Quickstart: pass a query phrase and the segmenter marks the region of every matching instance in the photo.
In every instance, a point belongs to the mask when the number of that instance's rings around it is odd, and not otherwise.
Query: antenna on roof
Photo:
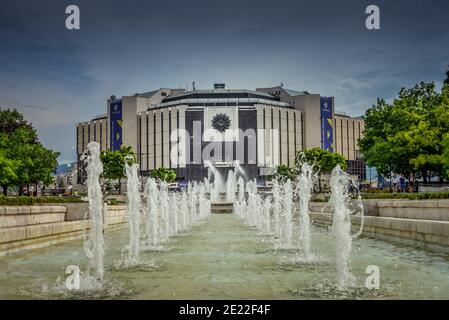
[[[282,89],[284,85],[284,84],[282,82],[280,85]]]
[[[195,89],[195,81],[193,81],[192,84],[192,91],[195,91],[196,87]]]

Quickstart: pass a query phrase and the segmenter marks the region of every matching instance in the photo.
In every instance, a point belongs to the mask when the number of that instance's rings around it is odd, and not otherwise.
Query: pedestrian
[[[398,186],[399,182],[398,178],[396,174],[395,173],[392,177],[391,181],[393,192],[394,193],[398,192]]]
[[[400,192],[403,193],[405,192],[406,181],[404,177],[403,178],[402,174],[399,180],[400,188]]]

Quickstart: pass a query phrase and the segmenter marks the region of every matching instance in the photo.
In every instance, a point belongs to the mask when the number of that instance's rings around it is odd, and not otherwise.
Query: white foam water
[[[95,277],[98,281],[102,282],[104,275],[104,244],[103,233],[104,229],[103,212],[103,197],[99,179],[103,171],[103,166],[100,157],[100,145],[96,142],[90,142],[87,147],[88,152],[85,156],[87,177],[87,187],[89,204],[90,220],[91,227],[88,238],[84,247],[87,257],[89,258],[90,266],[94,271]]]

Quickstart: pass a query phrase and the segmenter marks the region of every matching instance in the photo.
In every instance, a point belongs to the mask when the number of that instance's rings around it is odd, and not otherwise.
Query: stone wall
[[[84,232],[90,228],[90,221],[83,218],[84,214],[79,213],[86,209],[85,204],[80,204],[81,207],[75,206],[71,206],[67,207],[62,205],[42,206],[12,206],[0,207],[0,256],[5,254],[23,249],[28,249],[46,246],[68,240],[71,240],[83,237]],[[109,230],[120,226],[127,221],[127,206],[109,206],[105,205],[105,229]],[[78,214],[71,214],[70,210],[74,210]]]
[[[387,217],[409,219],[428,220],[449,221],[449,200],[445,199],[446,200],[416,200],[412,201],[406,200],[396,200],[378,201],[377,205],[380,218],[381,217]]]
[[[403,244],[439,251],[449,252],[449,221],[425,220],[387,217],[366,216],[362,235]],[[311,212],[311,218],[314,224],[324,226],[328,226],[332,224],[332,214],[328,213],[323,213]],[[357,216],[351,216],[354,232],[359,229],[361,218]]]
[[[379,209],[378,204],[379,200],[370,200],[372,199],[364,200],[362,198],[362,202],[364,209],[364,214],[370,216],[378,216],[379,214]],[[331,209],[328,207],[326,202],[312,202],[310,205],[310,210],[314,212],[321,212],[323,209],[328,212]],[[360,211],[359,210],[358,205],[358,200],[351,200],[349,203],[349,207],[356,212]]]

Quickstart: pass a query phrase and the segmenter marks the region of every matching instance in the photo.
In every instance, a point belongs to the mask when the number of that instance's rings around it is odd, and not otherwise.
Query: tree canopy
[[[9,135],[13,134],[17,129],[22,128],[26,128],[34,131],[32,125],[26,121],[21,113],[14,109],[10,109],[2,110],[0,108],[0,133],[4,134]],[[33,142],[37,143],[37,136],[34,136],[35,140]]]
[[[295,180],[297,176],[297,172],[296,168],[289,168],[289,167],[285,165],[281,165],[276,168],[276,172],[273,177],[275,179],[279,181],[283,181],[284,182],[288,180],[295,181]]]
[[[174,170],[163,167],[161,167],[152,171],[151,172],[150,176],[158,181],[163,181],[169,183],[174,182],[176,179],[176,174]]]
[[[365,124],[364,136],[360,141],[361,152],[367,164],[376,168],[379,173],[388,177],[393,173],[402,174],[406,176],[415,175],[426,179],[431,176],[438,176],[441,180],[445,173],[444,142],[449,130],[449,85],[444,86],[441,93],[436,92],[435,83],[426,83],[422,82],[411,89],[401,89],[397,98],[390,104],[382,99],[378,99],[376,104],[369,108],[364,116]]]
[[[444,85],[449,85],[449,68],[446,73],[446,79],[444,81]]]
[[[338,153],[334,153],[320,148],[311,148],[303,151],[297,152],[295,161],[296,163],[296,167],[299,169],[303,163],[307,163],[313,167],[314,174],[318,175],[318,181],[319,191],[322,192],[321,175],[324,173],[331,173],[334,168],[339,164],[342,170],[346,170],[347,164],[344,156]]]
[[[113,151],[102,151],[100,157],[103,164],[103,170],[102,177],[109,180],[119,180],[119,193],[121,193],[121,189],[120,180],[125,177],[125,163],[129,163],[127,164],[130,165],[135,162],[135,155],[130,146],[122,146],[119,150]]]
[[[344,171],[347,166],[346,161],[343,155],[324,150],[320,148],[312,148],[301,151],[296,154],[296,166],[299,168],[301,164],[305,162],[314,167],[314,170],[318,173],[331,173],[334,168],[339,164]]]
[[[0,109],[0,184],[3,188],[4,195],[9,187],[18,187],[21,194],[22,186],[41,182],[45,185],[49,184],[52,180],[52,173],[56,170],[59,153],[45,148],[39,141],[35,130],[30,123],[28,123],[18,111],[9,109],[3,110]]]

